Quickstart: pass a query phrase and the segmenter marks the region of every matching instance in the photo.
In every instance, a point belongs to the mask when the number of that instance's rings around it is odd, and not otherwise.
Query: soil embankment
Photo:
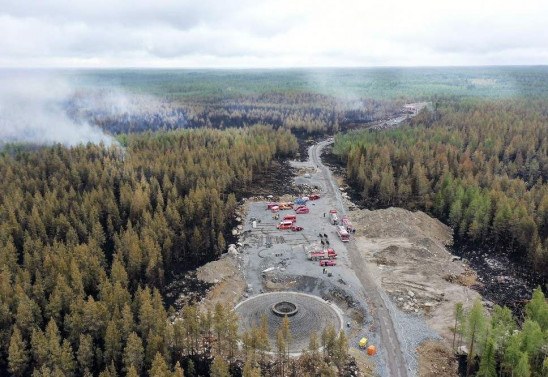
[[[422,212],[412,212],[399,208],[389,208],[375,211],[363,210],[353,211],[350,215],[357,229],[356,240],[358,248],[383,288],[399,308],[405,312],[422,314],[431,327],[447,340],[451,339],[454,307],[457,302],[461,302],[466,306],[470,305],[476,298],[480,298],[479,294],[469,287],[475,283],[475,273],[464,263],[449,252],[446,247],[452,243],[452,233],[451,229],[435,219]]]

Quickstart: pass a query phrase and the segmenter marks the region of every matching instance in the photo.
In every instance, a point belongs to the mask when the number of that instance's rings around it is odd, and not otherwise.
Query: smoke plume
[[[77,121],[68,116],[65,108],[67,100],[73,95],[74,91],[66,81],[58,77],[33,74],[19,74],[15,73],[0,75],[0,144],[15,142],[20,142],[38,144],[47,144],[60,143],[68,146],[72,146],[84,143],[103,143],[107,145],[116,144],[115,140],[100,129],[84,121]]]

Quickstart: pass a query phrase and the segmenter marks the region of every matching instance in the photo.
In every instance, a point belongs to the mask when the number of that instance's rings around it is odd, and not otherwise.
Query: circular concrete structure
[[[337,332],[343,327],[342,313],[339,308],[316,296],[293,292],[273,292],[258,295],[250,298],[238,304],[235,309],[240,319],[240,330],[245,331],[260,325],[261,317],[266,316],[269,329],[269,337],[272,351],[276,351],[276,333],[282,322],[284,317],[288,316],[292,338],[289,347],[291,353],[298,353],[308,348],[309,336],[315,331],[319,341],[322,332],[328,325],[332,325]]]
[[[282,302],[275,303],[272,307],[272,311],[275,315],[283,317],[285,316],[290,317],[295,315],[298,311],[297,305],[291,302],[285,301],[280,301]]]

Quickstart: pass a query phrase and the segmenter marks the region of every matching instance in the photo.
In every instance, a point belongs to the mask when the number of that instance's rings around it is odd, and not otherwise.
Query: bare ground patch
[[[458,376],[458,366],[456,360],[448,346],[441,342],[437,341],[427,341],[422,344],[417,349],[419,357],[419,377],[449,377]]]
[[[398,308],[405,312],[423,316],[431,328],[448,341],[452,338],[453,317],[454,307],[457,302],[461,302],[467,307],[480,295],[468,287],[475,285],[475,273],[465,264],[449,252],[445,246],[452,244],[452,233],[451,229],[435,219],[422,212],[412,212],[399,208],[390,208],[376,211],[362,210],[351,212],[350,216],[357,229],[357,246],[370,267],[371,272]]]

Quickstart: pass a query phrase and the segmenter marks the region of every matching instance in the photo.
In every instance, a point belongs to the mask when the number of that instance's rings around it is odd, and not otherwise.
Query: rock
[[[413,291],[409,290],[408,292],[408,296],[410,297],[414,297],[415,295]]]

